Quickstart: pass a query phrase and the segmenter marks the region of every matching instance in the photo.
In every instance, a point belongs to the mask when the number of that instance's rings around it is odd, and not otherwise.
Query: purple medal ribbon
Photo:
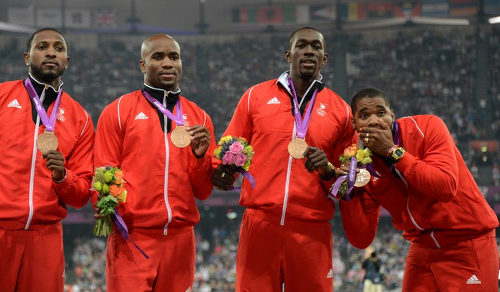
[[[146,259],[149,259],[149,257],[130,237],[128,231],[128,229],[123,219],[120,215],[117,209],[115,207],[115,214],[111,215],[111,217],[117,228],[122,236],[125,240],[129,239],[133,245],[137,248]]]
[[[338,192],[340,187],[343,182],[347,179],[347,184],[348,188],[345,194],[345,200],[350,200],[351,198],[350,194],[354,186],[354,184],[356,177],[357,160],[355,156],[353,156],[350,163],[349,170],[348,174],[338,177],[334,184],[331,192],[330,195],[334,197],[338,197]]]
[[[180,102],[180,98],[178,98],[176,105],[177,110],[175,115],[171,112],[161,103],[147,92],[144,90],[142,90],[143,95],[145,96],[147,100],[151,103],[159,110],[170,119],[174,121],[175,121],[176,125],[180,126],[184,125],[182,110],[181,104]]]
[[[255,180],[253,176],[252,176],[250,172],[243,170],[238,170],[238,172],[242,174],[244,178],[248,179],[248,180],[251,184],[252,188],[255,188]],[[237,187],[232,186],[227,190],[237,190],[241,189],[241,186]]]
[[[29,77],[24,80],[24,84],[27,90],[29,95],[33,102],[36,110],[42,122],[45,126],[47,131],[54,132],[55,123],[58,109],[60,104],[61,96],[63,91],[61,87],[60,88],[53,108],[51,114],[50,118],[49,118],[35,89]]]
[[[310,120],[312,109],[314,105],[318,89],[315,89],[309,104],[307,108],[303,120],[301,117],[297,98],[295,89],[291,77],[288,78],[288,83],[292,93],[293,97],[294,111],[294,115],[297,132],[297,137],[304,139],[307,131]]]
[[[394,121],[394,135],[393,140],[396,145],[400,145],[401,147],[400,142],[401,142],[400,139],[399,129],[399,125],[397,121]]]

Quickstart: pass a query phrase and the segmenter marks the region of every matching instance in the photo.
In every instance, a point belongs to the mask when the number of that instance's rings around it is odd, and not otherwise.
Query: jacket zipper
[[[24,230],[28,230],[33,217],[34,211],[33,195],[34,189],[34,179],[35,175],[36,159],[37,154],[36,139],[37,141],[39,127],[40,119],[39,115],[37,113],[37,119],[34,132],[33,142],[32,159],[30,172],[29,193],[29,213],[27,221]]]
[[[282,213],[280,223],[283,226],[285,222],[286,213],[288,200],[289,190],[290,181],[291,173],[291,169],[293,158],[289,154],[288,162],[286,179],[284,197],[283,202]],[[313,82],[309,87],[306,92],[303,96],[299,104],[299,108],[301,107],[302,103],[304,100],[304,98],[309,92],[315,82]],[[294,120],[294,124],[292,136],[292,140],[295,138],[296,134],[296,125]],[[290,89],[286,86],[284,86],[287,90],[290,95],[291,95]]]
[[[38,135],[40,121],[40,117],[37,112],[37,118],[34,131],[33,144],[32,159],[30,173],[29,196],[29,213],[27,221],[24,229],[27,230],[29,229],[34,213],[34,204],[33,200],[34,186],[34,179],[35,175],[36,161],[37,151],[36,142]],[[44,88],[40,97],[40,101],[43,102],[45,95],[45,88]]]
[[[164,183],[164,199],[168,215],[167,223],[164,226],[163,234],[166,235],[168,234],[168,226],[172,219],[172,213],[171,208],[169,203],[168,192],[168,180],[169,158],[169,148],[167,128],[168,122],[167,118],[163,114],[164,124],[164,138],[166,158],[165,162]],[[165,92],[163,100],[163,104],[166,108],[166,98],[169,92]]]

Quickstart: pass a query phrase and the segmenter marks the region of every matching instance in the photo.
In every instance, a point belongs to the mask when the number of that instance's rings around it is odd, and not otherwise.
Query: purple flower
[[[229,149],[231,153],[236,154],[237,154],[241,153],[243,149],[243,145],[239,142],[234,142],[234,143],[230,145]]]
[[[226,165],[234,164],[236,158],[234,154],[230,152],[226,152],[223,158],[223,164]]]
[[[234,163],[235,163],[236,166],[241,167],[245,164],[247,158],[248,157],[244,154],[241,153],[237,155]]]

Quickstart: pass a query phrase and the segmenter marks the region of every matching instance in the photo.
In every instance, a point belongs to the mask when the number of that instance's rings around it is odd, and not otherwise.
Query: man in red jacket
[[[245,181],[241,192],[240,205],[247,207],[241,225],[236,271],[236,291],[282,291],[283,285],[286,291],[333,291],[332,240],[330,221],[334,212],[334,203],[324,195],[332,183],[335,173],[334,167],[328,161],[336,161],[345,148],[351,144],[355,132],[350,122],[351,115],[349,106],[335,93],[323,85],[320,70],[327,60],[323,35],[314,28],[304,27],[292,33],[285,57],[291,68],[278,78],[255,85],[245,92],[239,103],[224,135],[243,137],[253,146],[255,153],[249,172],[255,177],[255,188]],[[234,181],[231,170],[221,165],[214,170],[213,183],[217,186],[226,190]]]
[[[116,166],[122,169],[128,193],[126,202],[117,207],[130,233],[130,237],[150,258],[146,259],[130,240],[126,240],[116,231],[108,238],[106,267],[108,291],[191,291],[194,278],[195,256],[195,240],[193,227],[200,219],[194,198],[203,199],[208,197],[212,189],[211,179],[213,150],[215,145],[213,127],[210,117],[194,103],[180,95],[179,83],[182,73],[181,53],[178,43],[169,35],[157,34],[142,42],[140,68],[144,75],[144,85],[142,89],[123,95],[104,109],[98,123],[95,147],[95,166]],[[97,197],[93,194],[94,203]]]
[[[33,33],[28,41],[24,59],[29,70],[27,79],[0,83],[0,150],[3,154],[0,171],[0,286],[2,291],[63,291],[64,279],[64,261],[61,220],[67,215],[66,204],[79,209],[86,204],[90,196],[89,188],[92,175],[92,147],[94,140],[94,128],[91,118],[85,110],[63,90],[61,77],[67,66],[69,60],[66,41],[61,33],[51,28],[44,28]]]
[[[403,236],[412,243],[406,261],[402,291],[498,291],[499,258],[495,237],[495,229],[498,225],[497,217],[480,192],[475,182],[443,121],[436,116],[430,115],[411,116],[395,120],[387,97],[384,92],[373,88],[366,88],[355,94],[351,103],[354,117],[353,121],[363,144],[373,152],[373,167],[381,176],[373,179],[366,187],[357,189],[354,198],[350,201],[340,201],[340,208],[346,234],[353,245],[359,248],[366,248],[373,239],[377,228],[381,205],[390,212],[394,227],[403,231]]]

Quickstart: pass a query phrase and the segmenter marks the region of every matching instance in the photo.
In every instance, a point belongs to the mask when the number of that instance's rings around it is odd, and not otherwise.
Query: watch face
[[[397,157],[401,157],[403,154],[403,153],[400,149],[396,149],[398,150],[395,150],[395,154]]]

